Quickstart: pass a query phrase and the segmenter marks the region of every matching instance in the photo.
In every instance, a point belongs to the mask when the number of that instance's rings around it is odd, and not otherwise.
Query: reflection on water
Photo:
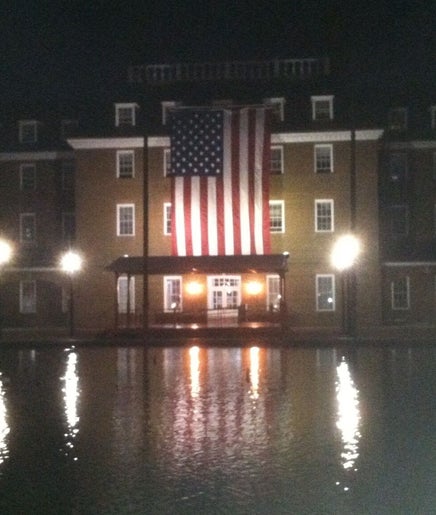
[[[435,353],[432,348],[395,351],[394,360],[390,349],[370,348],[344,354],[339,350],[327,348],[268,348],[260,346],[205,348],[198,339],[193,346],[146,348],[136,347],[27,350],[0,352],[0,489],[8,493],[0,497],[0,513],[263,513],[378,513],[429,513],[436,502],[432,481],[435,462],[433,442],[435,382],[433,371]],[[413,463],[414,474],[410,474],[408,464]]]

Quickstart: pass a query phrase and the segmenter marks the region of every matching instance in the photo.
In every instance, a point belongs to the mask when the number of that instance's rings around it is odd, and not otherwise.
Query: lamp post
[[[334,244],[331,255],[331,260],[332,264],[340,273],[341,280],[342,324],[342,329],[345,335],[353,335],[355,327],[355,306],[356,300],[354,292],[350,292],[350,274],[360,252],[360,245],[359,240],[353,235],[349,234],[340,237]],[[352,298],[350,293],[353,293]],[[354,287],[354,280],[352,286]]]
[[[4,266],[6,264],[9,262],[12,256],[12,246],[8,242],[4,240],[0,240],[0,282],[1,280],[1,273]],[[1,302],[1,288],[0,291],[0,338],[2,335],[3,319],[2,315]]]
[[[72,251],[68,251],[62,256],[60,264],[62,271],[69,275],[69,333],[70,337],[74,336],[74,297],[73,278],[74,274],[81,270],[82,264],[82,259],[78,253]]]

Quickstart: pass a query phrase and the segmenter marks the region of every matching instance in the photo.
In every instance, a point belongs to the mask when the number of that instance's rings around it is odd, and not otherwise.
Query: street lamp
[[[9,262],[12,256],[12,246],[8,242],[4,240],[0,240],[0,282],[1,280],[1,272],[5,264]],[[1,305],[1,289],[0,292],[0,338],[2,334],[2,329],[3,323]]]
[[[73,278],[74,274],[81,270],[82,264],[82,259],[78,253],[72,251],[68,251],[62,256],[60,264],[62,271],[68,274],[69,278],[70,289],[69,302],[69,333],[71,337],[74,335],[74,299]]]
[[[355,283],[350,284],[350,274],[360,252],[360,241],[353,235],[349,234],[340,237],[334,244],[331,255],[331,264],[341,273],[341,285],[342,315],[342,328],[345,334],[353,333],[355,321],[355,293],[354,289]],[[351,286],[353,289],[351,292]]]

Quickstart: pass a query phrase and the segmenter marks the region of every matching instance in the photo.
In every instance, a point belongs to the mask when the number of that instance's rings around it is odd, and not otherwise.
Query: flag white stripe
[[[230,255],[234,254],[233,213],[232,190],[232,168],[231,155],[232,151],[231,128],[232,115],[230,111],[225,110],[223,120],[223,146],[224,150],[223,163],[223,180],[224,222],[225,254]]]
[[[255,249],[257,254],[263,254],[264,250],[263,241],[263,191],[262,184],[263,168],[264,136],[265,111],[257,108],[256,113],[256,130],[255,141],[254,186],[254,227]]]
[[[241,254],[250,254],[250,225],[249,202],[249,189],[248,166],[248,160],[249,128],[248,111],[245,109],[241,111],[239,133],[240,150],[239,173],[239,193],[240,199],[239,206],[240,228]]]
[[[200,204],[201,200],[200,195],[200,177],[191,177],[191,227],[192,247],[192,251],[193,255],[198,256],[202,255],[202,248],[201,219]]]
[[[212,177],[207,180],[208,190],[208,197],[207,201],[208,213],[208,239],[209,255],[218,255],[218,238],[217,215],[217,204],[216,181],[216,177]]]
[[[182,256],[186,256],[185,224],[184,201],[184,177],[174,177],[175,185],[175,205],[176,227],[176,235],[177,249],[178,255]]]

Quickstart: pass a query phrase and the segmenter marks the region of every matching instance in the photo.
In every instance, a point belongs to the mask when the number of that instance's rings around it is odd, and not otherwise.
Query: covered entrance
[[[238,312],[238,307],[241,302],[241,277],[234,275],[221,275],[219,276],[208,276],[207,280],[208,290],[208,317],[237,318]]]

